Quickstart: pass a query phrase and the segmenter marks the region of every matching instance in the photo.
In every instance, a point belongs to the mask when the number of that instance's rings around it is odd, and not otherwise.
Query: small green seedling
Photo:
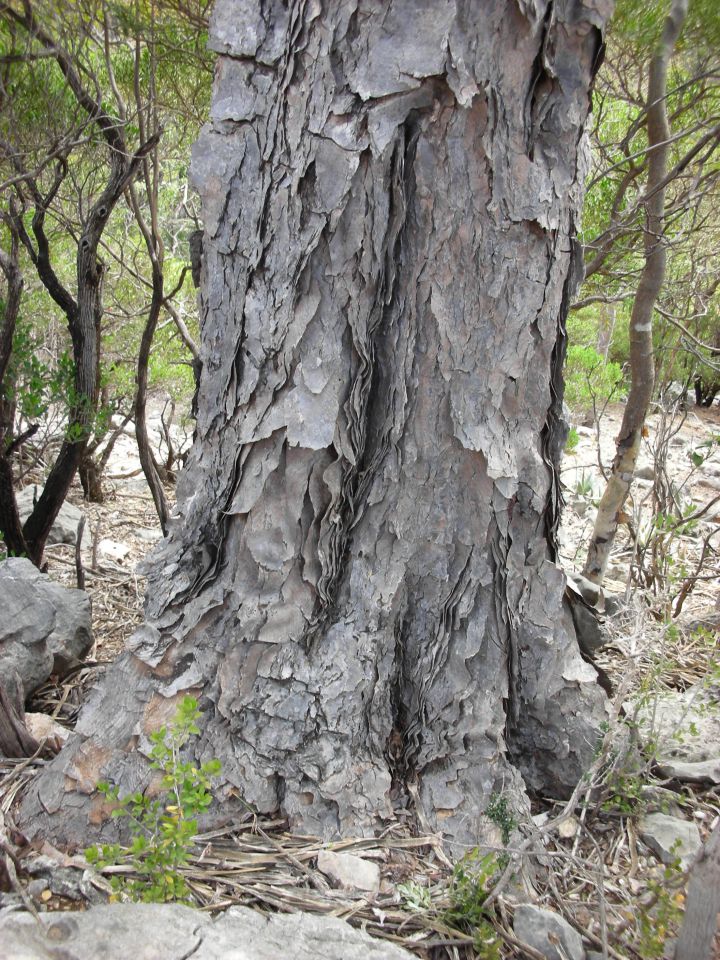
[[[181,751],[190,739],[200,733],[197,723],[199,712],[197,700],[188,696],[183,699],[171,724],[152,734],[151,767],[162,772],[159,795],[153,799],[140,792],[120,798],[118,786],[98,782],[98,791],[116,806],[111,815],[116,818],[127,817],[132,838],[129,849],[117,844],[92,845],[85,853],[88,862],[99,867],[129,865],[136,877],[113,876],[111,882],[114,892],[142,902],[189,901],[190,891],[180,871],[188,862],[197,828],[197,817],[209,807],[212,801],[211,780],[221,772],[220,760],[212,760],[198,767],[181,759]]]

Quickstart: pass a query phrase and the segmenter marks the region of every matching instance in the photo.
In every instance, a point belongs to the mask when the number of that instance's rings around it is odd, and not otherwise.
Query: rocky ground
[[[346,916],[375,934],[389,937],[420,957],[561,956],[550,948],[555,938],[572,958],[668,956],[684,905],[686,871],[720,812],[720,677],[717,660],[720,518],[720,408],[652,415],[632,499],[612,557],[604,598],[600,602],[604,646],[596,656],[614,684],[615,694],[606,739],[586,780],[569,806],[539,799],[534,807],[535,835],[529,840],[513,834],[518,864],[532,851],[548,869],[532,876],[519,870],[536,907],[516,908],[517,882],[511,869],[492,895],[494,906],[484,945],[446,920],[452,904],[452,869],[435,838],[384,837],[373,844],[348,847],[349,853],[379,868],[377,888],[365,891],[333,879],[322,867],[320,844],[288,835],[281,823],[260,823],[251,816],[234,835],[206,837],[188,871],[195,900],[209,910],[241,903]],[[85,505],[78,487],[69,500],[87,516],[81,554],[87,592],[91,598],[95,644],[89,663],[62,680],[52,679],[36,692],[30,707],[70,728],[102,666],[116,657],[142,615],[143,578],[136,568],[161,535],[130,430],[117,443],[105,481],[105,503]],[[607,409],[597,426],[577,425],[578,443],[561,468],[567,506],[561,531],[561,560],[568,571],[579,571],[603,483],[601,467],[610,464],[623,407]],[[107,878],[87,870],[79,858],[67,858],[47,845],[2,899],[39,911],[71,910],[108,898]],[[41,761],[0,763],[0,830],[17,794]],[[54,579],[74,587],[77,573],[74,544],[58,543],[48,547],[48,571]],[[77,524],[77,513],[69,518],[68,540]],[[656,520],[661,499],[664,519]],[[160,436],[158,417],[152,425]]]

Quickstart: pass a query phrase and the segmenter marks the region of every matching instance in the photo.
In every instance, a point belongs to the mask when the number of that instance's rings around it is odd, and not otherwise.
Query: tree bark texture
[[[720,909],[720,820],[718,820],[709,838],[701,850],[690,871],[687,895],[687,905],[682,925],[675,949],[674,960],[707,960],[713,956],[713,946],[718,930],[718,917]]]
[[[405,804],[424,826],[470,842],[484,833],[484,809],[494,792],[524,793],[520,772],[531,789],[565,793],[592,756],[605,702],[593,669],[580,658],[555,559],[565,316],[577,279],[575,227],[585,163],[580,141],[609,5],[598,0],[470,3],[410,0],[284,3],[218,0],[210,42],[219,55],[211,119],[194,150],[193,175],[203,200],[202,363],[196,441],[178,484],[179,506],[151,567],[145,623],[80,719],[79,735],[25,801],[24,822],[77,840],[105,815],[90,795],[97,779],[110,778],[132,789],[146,781],[147,734],[170,716],[183,693],[199,693],[204,714],[198,757],[223,759],[221,797],[241,796],[260,811],[284,810],[294,826],[327,836],[373,831]]]
[[[665,196],[664,180],[666,172],[670,133],[667,111],[667,74],[674,47],[681,32],[689,0],[672,0],[660,43],[650,63],[648,85],[647,131],[648,143],[648,171],[646,191],[646,222],[643,240],[645,261],[633,304],[630,322],[630,355],[631,385],[616,446],[616,453],[606,488],[599,505],[583,574],[590,581],[601,584],[604,578],[622,510],[630,490],[642,439],[642,430],[652,398],[655,374],[653,348],[652,323],[654,308],[664,282],[666,266],[666,241],[664,228]]]

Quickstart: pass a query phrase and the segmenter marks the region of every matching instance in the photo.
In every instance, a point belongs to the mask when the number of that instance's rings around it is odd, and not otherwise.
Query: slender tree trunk
[[[575,227],[585,163],[580,147],[604,19],[593,2],[484,3],[483,11],[439,0],[287,5],[219,0],[214,13],[210,42],[219,53],[212,121],[194,151],[194,177],[203,199],[202,365],[196,442],[178,484],[179,508],[149,574],[147,620],[78,723],[79,737],[45,773],[24,803],[24,824],[82,843],[101,811],[85,794],[98,779],[116,780],[129,790],[147,782],[146,735],[171,715],[184,692],[199,693],[204,716],[197,756],[223,759],[222,807],[227,813],[238,793],[260,811],[284,810],[296,827],[328,835],[371,831],[408,807],[423,825],[469,842],[483,835],[491,795],[503,792],[521,804],[525,786],[562,795],[572,787],[592,756],[605,702],[594,670],[580,658],[555,559],[559,498],[557,469],[566,429],[561,420],[564,320],[577,278]]]
[[[9,365],[12,352],[13,339],[22,296],[23,280],[18,261],[19,243],[17,234],[10,229],[10,251],[0,250],[0,266],[6,282],[5,295],[0,318],[0,536],[4,541],[8,554],[19,556],[27,553],[27,546],[22,531],[22,524],[18,513],[13,484],[12,452],[16,439],[13,435],[14,431],[15,408],[9,374]]]
[[[616,446],[616,454],[606,488],[600,502],[583,572],[586,578],[600,585],[603,581],[622,510],[630,490],[641,442],[643,426],[652,397],[654,382],[654,364],[652,330],[653,311],[664,281],[666,264],[664,224],[665,190],[662,185],[665,177],[670,133],[666,106],[667,76],[670,60],[687,12],[688,0],[673,0],[665,22],[661,41],[651,61],[649,72],[647,124],[648,146],[648,174],[646,192],[646,223],[644,237],[645,263],[632,308],[630,324],[630,354],[631,386]]]

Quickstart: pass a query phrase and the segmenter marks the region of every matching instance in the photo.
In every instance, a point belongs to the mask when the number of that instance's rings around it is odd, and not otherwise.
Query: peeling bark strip
[[[573,227],[585,164],[579,145],[609,3],[487,0],[481,7],[442,0],[283,3],[218,0],[210,43],[219,54],[211,121],[194,149],[193,176],[203,198],[202,359],[197,440],[178,485],[179,509],[150,572],[146,622],[79,722],[80,735],[25,804],[25,821],[61,810],[51,830],[75,837],[87,830],[86,784],[99,774],[133,789],[145,776],[145,738],[184,690],[200,691],[205,714],[199,757],[221,757],[226,789],[263,811],[283,810],[297,827],[327,835],[370,831],[393,815],[393,801],[413,806],[425,823],[459,839],[476,839],[484,830],[483,810],[494,791],[523,791],[519,770],[532,788],[562,792],[572,786],[591,756],[604,701],[593,671],[579,656],[551,543],[556,515],[564,316],[573,281]]]

